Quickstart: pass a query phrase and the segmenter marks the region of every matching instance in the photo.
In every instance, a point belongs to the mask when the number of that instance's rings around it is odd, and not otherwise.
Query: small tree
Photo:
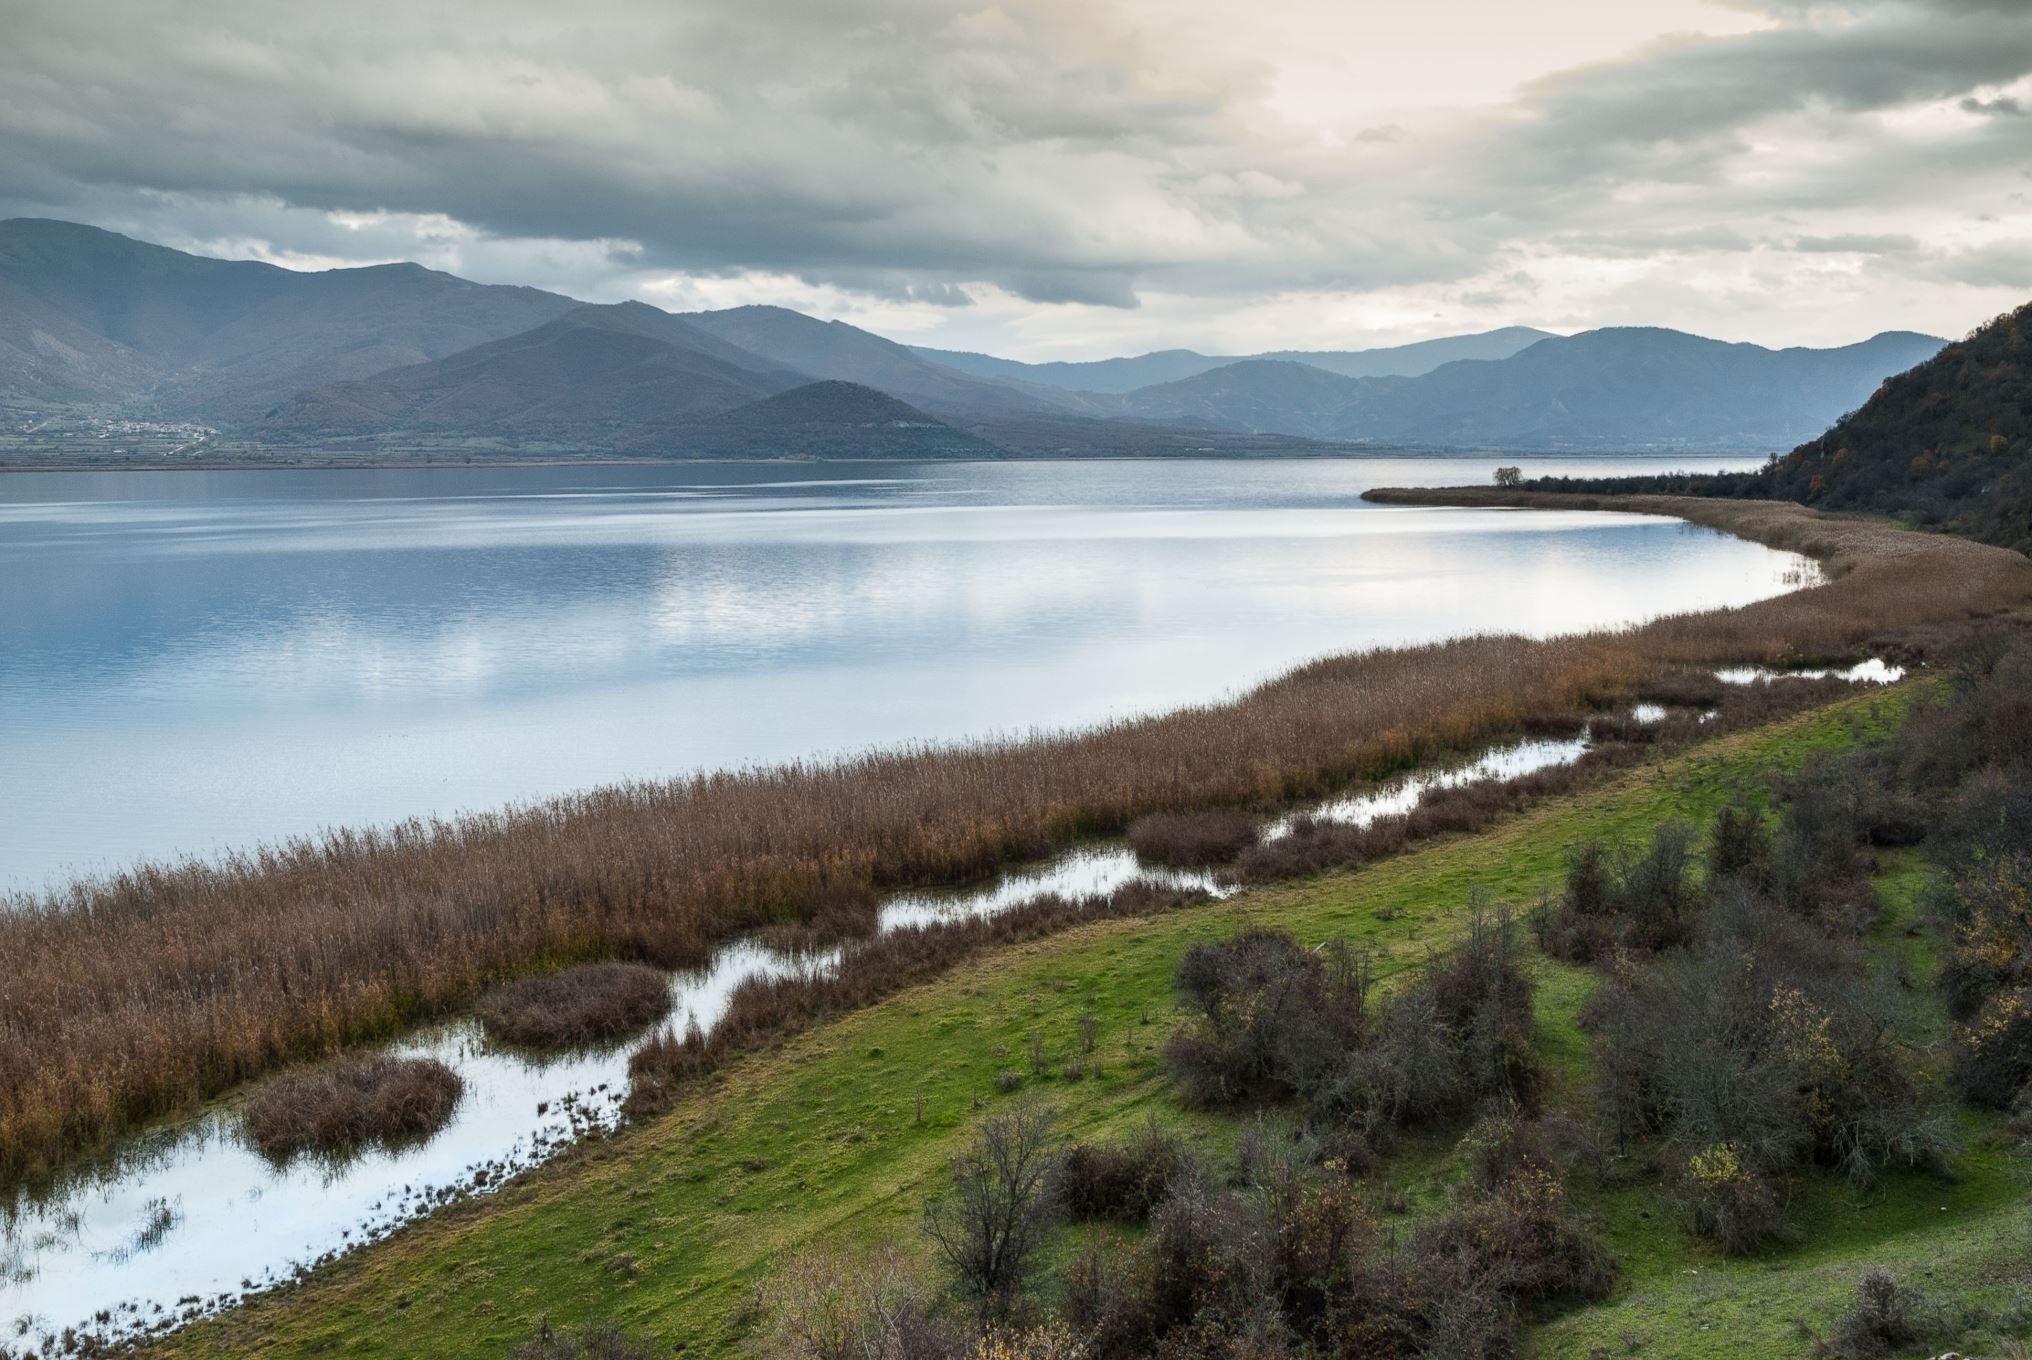
[[[1522,480],[1521,469],[1516,466],[1504,466],[1494,470],[1494,482],[1498,487],[1507,488],[1513,488],[1519,486]]]
[[[927,1203],[925,1227],[932,1244],[965,1294],[976,1302],[984,1318],[1005,1316],[1028,1282],[1054,1215],[1046,1185],[1057,1156],[1053,1112],[1024,1103],[986,1119],[969,1147],[953,1159],[951,1190]]]

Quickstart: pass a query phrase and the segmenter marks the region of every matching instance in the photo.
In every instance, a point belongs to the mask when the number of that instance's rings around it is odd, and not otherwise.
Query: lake
[[[1744,468],[1756,458],[1389,458],[1319,460],[693,465],[0,474],[0,890],[33,891],[63,877],[179,854],[208,854],[319,829],[492,807],[609,782],[1099,721],[1219,698],[1322,653],[1487,631],[1553,634],[1767,597],[1800,580],[1802,559],[1675,522],[1640,516],[1365,506],[1369,486],[1486,483],[1498,460],[1538,473]]]

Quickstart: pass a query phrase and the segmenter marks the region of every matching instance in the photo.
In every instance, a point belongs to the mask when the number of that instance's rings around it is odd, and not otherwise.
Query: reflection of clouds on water
[[[71,864],[92,868],[347,825],[497,806],[605,783],[931,740],[1077,725],[1215,699],[1325,652],[1492,630],[1546,633],[1772,594],[1794,558],[1668,521],[1629,516],[1360,506],[1366,485],[1486,477],[1476,459],[900,466],[840,479],[748,467],[583,468],[43,476],[0,481],[0,570],[23,587],[0,595],[0,710],[13,778],[0,788],[0,818],[14,833],[0,858],[0,884],[29,887]]]
[[[1902,679],[1906,673],[1905,668],[1885,662],[1882,658],[1870,658],[1846,667],[1834,668],[1773,669],[1761,667],[1735,667],[1715,670],[1716,677],[1725,683],[1743,685],[1794,678],[1807,679],[1837,678],[1857,683],[1890,684]]]

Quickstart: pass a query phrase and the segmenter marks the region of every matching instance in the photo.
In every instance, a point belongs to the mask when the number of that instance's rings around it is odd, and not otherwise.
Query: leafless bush
[[[1184,1178],[1204,1175],[1193,1152],[1177,1136],[1159,1127],[1153,1119],[1138,1135],[1121,1144],[1075,1143],[1066,1149],[1055,1177],[1056,1199],[1074,1220],[1109,1219],[1140,1223]]]
[[[1821,1360],[1879,1360],[1906,1350],[1941,1329],[1932,1304],[1922,1293],[1899,1285],[1889,1273],[1873,1267],[1858,1280],[1855,1299],[1835,1320],[1828,1335],[1817,1340],[1813,1353]]]
[[[1743,879],[1758,887],[1768,882],[1772,843],[1769,826],[1761,810],[1746,801],[1736,801],[1723,806],[1717,813],[1709,831],[1706,860],[1709,882],[1717,884],[1733,879]]]
[[[476,1010],[489,1037],[501,1042],[545,1049],[557,1049],[617,1039],[642,1028],[668,1013],[672,1003],[669,982],[659,970],[640,964],[605,962],[579,965],[551,974],[518,980],[501,986],[483,998]]]
[[[757,1330],[757,1349],[763,1360],[942,1360],[962,1351],[962,1337],[935,1315],[936,1298],[907,1254],[891,1244],[863,1252],[840,1246],[811,1247],[785,1260],[765,1282],[760,1297],[762,1320]]]
[[[1067,1267],[1063,1304],[1066,1321],[1085,1339],[1093,1360],[1143,1360],[1153,1349],[1155,1322],[1150,1309],[1151,1286],[1147,1260],[1136,1244],[1111,1235],[1095,1236]]]
[[[1952,1123],[1922,1094],[1900,1035],[1906,1006],[1893,987],[1863,970],[1855,944],[1823,935],[1806,919],[1779,911],[1739,883],[1721,892],[1694,945],[1613,982],[1593,1010],[1601,1099],[1622,1134],[1663,1133],[1681,1150],[1685,1201],[1696,1224],[1734,1250],[1749,1250],[1780,1226],[1768,1178],[1809,1159],[1834,1167],[1859,1187],[1868,1185],[1885,1165],[1942,1169],[1955,1147]]]
[[[1005,1317],[1030,1284],[1040,1248],[1057,1211],[1049,1192],[1058,1148],[1052,1113],[1039,1105],[1018,1105],[985,1119],[970,1145],[953,1159],[949,1190],[927,1203],[924,1230],[963,1295],[976,1305],[984,1318]]]
[[[1407,988],[1389,1000],[1362,1046],[1347,1050],[1338,1064],[1304,1093],[1311,1113],[1327,1125],[1349,1124],[1371,1140],[1383,1140],[1397,1130],[1461,1119],[1486,1100],[1529,1109],[1535,1105],[1540,1071],[1531,1051],[1532,987],[1521,966],[1514,924],[1505,909],[1488,910],[1472,903],[1467,926],[1456,946],[1427,965]]]
[[[249,1141],[270,1157],[285,1157],[305,1150],[339,1155],[371,1142],[396,1142],[436,1132],[450,1117],[463,1092],[463,1080],[438,1059],[378,1057],[342,1060],[270,1082],[250,1096],[242,1119]]]
[[[1249,929],[1224,942],[1192,947],[1180,964],[1176,980],[1197,1018],[1172,1036],[1163,1053],[1189,1104],[1210,1107],[1296,1096],[1315,1087],[1364,1038],[1367,974],[1364,966],[1330,969],[1322,955],[1307,951],[1287,934]]]
[[[516,1346],[511,1360],[652,1360],[661,1353],[649,1344],[631,1337],[615,1322],[592,1322],[579,1328],[555,1329],[545,1314],[538,1322],[535,1337]]]
[[[1465,1200],[1421,1235],[1414,1246],[1415,1255],[1442,1260],[1466,1258],[1474,1262],[1477,1272],[1501,1295],[1512,1300],[1537,1302],[1597,1300],[1608,1295],[1616,1273],[1610,1254],[1569,1205],[1560,1177],[1545,1163],[1527,1156],[1489,1191]]]
[[[1585,842],[1570,853],[1563,893],[1537,910],[1532,921],[1542,948],[1555,957],[1577,962],[1593,961],[1619,949],[1659,950],[1685,941],[1690,936],[1702,898],[1691,877],[1693,836],[1687,824],[1670,820],[1657,828],[1644,852],[1612,851],[1598,841]]]
[[[1228,863],[1259,840],[1257,821],[1247,813],[1236,809],[1212,809],[1203,811],[1155,813],[1139,818],[1128,827],[1127,838],[1140,861],[1182,867],[1200,867]]]

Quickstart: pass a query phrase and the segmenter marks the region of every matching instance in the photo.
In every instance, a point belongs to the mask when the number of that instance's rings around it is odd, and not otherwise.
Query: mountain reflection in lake
[[[1379,484],[1486,483],[1496,459],[1347,459],[43,473],[0,476],[0,648],[0,890],[44,887],[67,869],[98,870],[182,852],[209,853],[315,829],[498,806],[602,783],[890,745],[1079,724],[1210,700],[1326,652],[1484,631],[1561,632],[1777,594],[1803,559],[1654,517],[1362,505],[1360,491]],[[1514,459],[1528,474],[1730,467],[1731,460]]]

